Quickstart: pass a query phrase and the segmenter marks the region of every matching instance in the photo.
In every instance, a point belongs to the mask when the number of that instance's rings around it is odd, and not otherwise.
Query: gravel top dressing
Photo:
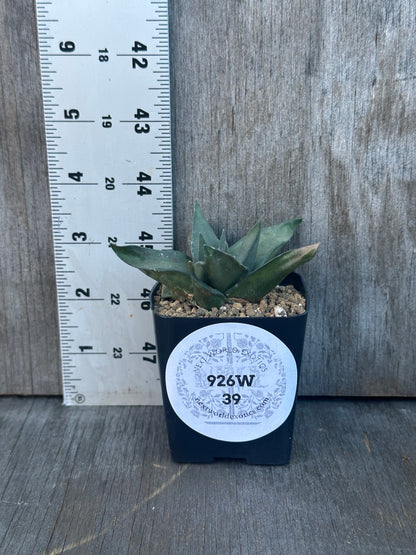
[[[154,308],[157,313],[163,316],[176,317],[213,317],[218,318],[253,317],[282,317],[295,316],[304,313],[306,302],[304,297],[291,285],[285,286],[278,286],[269,293],[259,303],[254,303],[240,299],[236,299],[220,307],[209,310],[198,307],[191,298],[183,300],[161,299],[159,294],[155,294],[155,299]]]

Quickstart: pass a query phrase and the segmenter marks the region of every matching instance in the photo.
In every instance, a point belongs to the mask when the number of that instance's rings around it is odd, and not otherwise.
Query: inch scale
[[[172,210],[168,6],[168,0],[70,0],[36,1],[49,176],[58,298],[64,401],[66,405],[97,404],[160,404],[161,398],[153,324],[150,311],[149,292],[154,282],[136,270],[123,264],[108,247],[110,243],[136,244],[146,248],[172,249]]]

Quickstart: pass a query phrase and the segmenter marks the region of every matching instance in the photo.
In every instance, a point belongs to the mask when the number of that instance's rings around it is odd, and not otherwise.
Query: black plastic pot
[[[217,318],[164,317],[153,311],[159,360],[162,392],[171,453],[174,460],[181,463],[206,463],[221,459],[242,459],[250,464],[269,464],[278,465],[287,464],[290,458],[295,412],[295,397],[287,417],[283,423],[266,435],[247,441],[228,441],[207,436],[195,430],[181,419],[173,407],[167,391],[166,378],[166,368],[172,352],[182,341],[195,331],[212,324],[237,322],[261,328],[281,340],[289,349],[295,359],[298,375],[301,366],[307,311],[301,315],[290,317]],[[291,284],[306,297],[306,292],[301,277],[293,272],[283,281],[282,285]],[[151,296],[153,310],[154,294],[158,287],[156,284]]]

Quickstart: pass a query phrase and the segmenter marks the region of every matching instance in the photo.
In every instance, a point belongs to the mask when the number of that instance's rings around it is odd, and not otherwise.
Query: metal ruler
[[[148,295],[154,281],[120,262],[109,247],[109,243],[136,244],[146,248],[172,249],[172,225],[168,5],[168,0],[36,0],[52,214],[62,361],[64,403],[68,405],[87,404],[159,404],[161,400],[156,349]]]

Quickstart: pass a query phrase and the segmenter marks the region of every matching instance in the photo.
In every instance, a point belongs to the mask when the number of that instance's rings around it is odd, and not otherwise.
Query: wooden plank
[[[215,3],[207,8],[207,2],[178,0],[170,4],[171,34],[174,191],[176,246],[185,249],[194,199],[198,199],[210,219],[235,239],[260,218],[266,224],[301,215],[305,220],[292,245],[321,241],[320,253],[302,272],[309,288],[311,313],[308,325],[300,392],[310,395],[416,395],[416,350],[408,347],[416,331],[416,246],[415,127],[416,59],[414,55],[416,27],[412,0],[358,2],[249,1]],[[0,393],[38,394],[60,392],[59,355],[51,236],[34,3],[28,0],[20,4],[7,0],[0,4],[0,32],[3,37],[0,56],[0,230],[2,235],[0,277]]]
[[[5,553],[43,553],[47,555],[62,553],[199,553],[203,554],[220,553],[375,553],[392,554],[413,552],[416,538],[416,406],[414,401],[301,400],[298,405],[292,462],[286,467],[249,466],[237,461],[224,461],[209,465],[177,465],[170,460],[161,407],[105,407],[63,408],[58,399],[1,398],[0,403],[0,434],[7,442],[0,455],[0,552]]]
[[[54,267],[47,173],[46,152],[43,121],[38,53],[36,46],[36,25],[34,2],[17,3],[9,0],[0,3],[0,34],[2,38],[0,56],[0,218],[1,239],[0,254],[1,259],[0,272],[0,394],[56,394],[60,393],[59,348]]]
[[[415,113],[416,76],[414,5],[410,0],[392,2],[381,0],[364,5],[360,2],[254,2],[246,1],[207,7],[204,2],[194,2],[191,10],[186,2],[172,2],[172,42],[174,115],[173,154],[176,177],[175,205],[177,244],[185,247],[194,198],[199,199],[210,220],[227,229],[234,239],[260,218],[267,224],[301,215],[305,219],[293,245],[322,242],[318,256],[302,270],[309,290],[311,311],[308,328],[301,385],[302,394],[353,395],[416,395],[416,349],[408,349],[408,340],[415,335],[416,261]]]

